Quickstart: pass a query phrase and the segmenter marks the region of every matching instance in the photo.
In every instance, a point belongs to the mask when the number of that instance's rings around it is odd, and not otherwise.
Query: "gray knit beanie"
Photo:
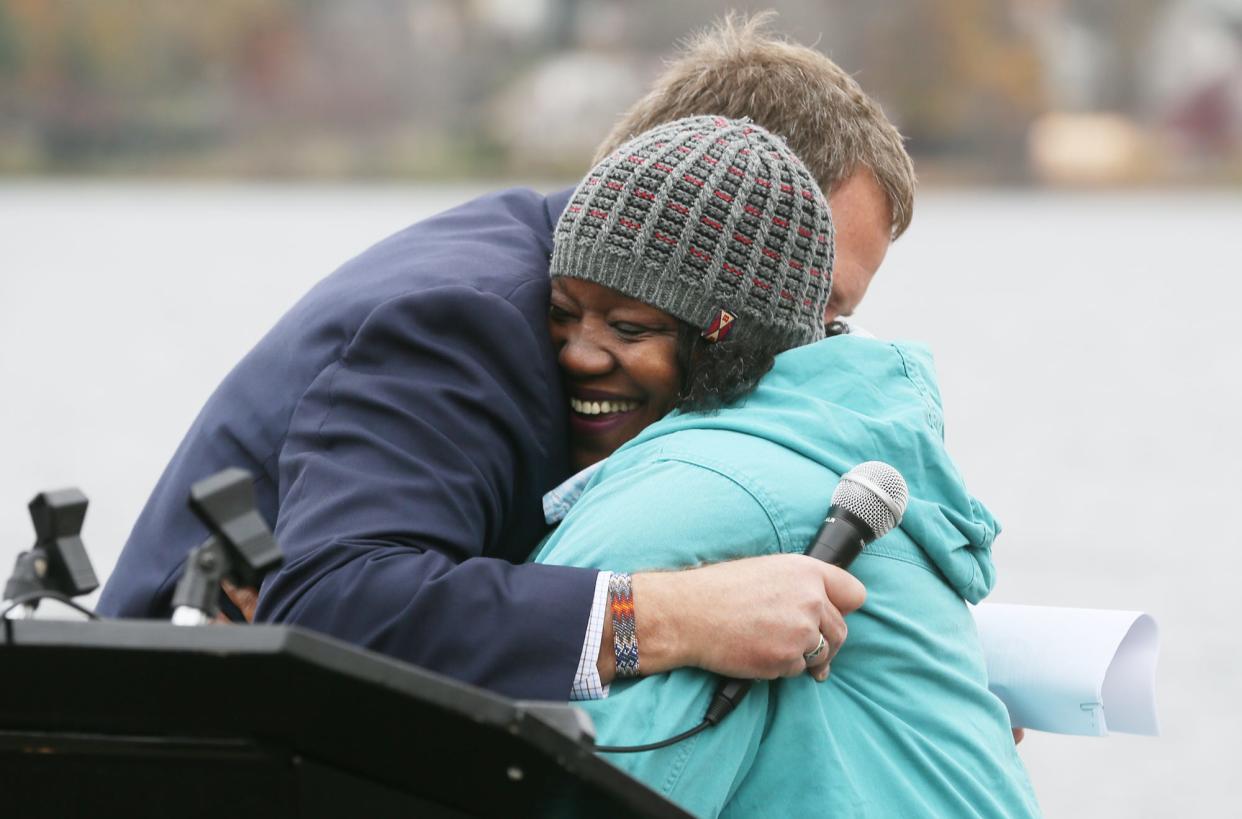
[[[732,333],[734,339],[748,343],[772,343],[786,349],[822,339],[833,261],[833,229],[828,204],[808,170],[781,139],[749,121],[703,116],[676,120],[634,137],[593,168],[574,193],[556,228],[550,274],[595,282],[653,306],[697,328],[712,342]]]

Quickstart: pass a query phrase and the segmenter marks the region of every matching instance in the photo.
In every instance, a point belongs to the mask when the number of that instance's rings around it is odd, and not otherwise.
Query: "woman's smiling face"
[[[601,285],[577,279],[559,277],[553,280],[548,326],[564,376],[570,404],[571,445],[575,468],[581,469],[603,459],[673,408],[681,386],[682,375],[677,360],[678,320],[656,308]]]

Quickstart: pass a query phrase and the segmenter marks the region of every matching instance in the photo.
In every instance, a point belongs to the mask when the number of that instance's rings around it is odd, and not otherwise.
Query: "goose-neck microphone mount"
[[[36,542],[32,548],[18,555],[14,571],[4,587],[3,615],[19,619],[32,617],[41,599],[52,598],[92,615],[94,614],[70,601],[75,597],[89,593],[98,587],[99,583],[81,537],[81,532],[88,505],[87,497],[79,489],[72,488],[40,493],[29,504],[29,510],[36,533]]]
[[[279,566],[283,560],[280,550],[256,505],[252,475],[243,469],[230,468],[196,483],[191,487],[189,503],[191,509],[212,533],[204,543],[192,550],[186,560],[184,572],[174,594],[172,623],[179,625],[200,625],[210,622],[219,610],[220,582],[226,579],[238,586],[257,586],[266,572]]]

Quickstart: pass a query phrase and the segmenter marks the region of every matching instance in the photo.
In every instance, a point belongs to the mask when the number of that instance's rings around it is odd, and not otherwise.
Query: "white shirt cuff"
[[[597,576],[595,591],[582,651],[570,695],[570,701],[600,699],[608,696],[610,686],[603,685],[598,672],[597,663],[603,634],[604,620],[607,611],[609,582],[612,572],[600,571]]]

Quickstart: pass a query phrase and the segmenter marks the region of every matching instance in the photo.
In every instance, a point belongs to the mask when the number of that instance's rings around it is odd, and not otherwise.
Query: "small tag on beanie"
[[[702,333],[702,337],[708,342],[713,343],[724,340],[733,329],[736,321],[736,316],[723,307],[718,307],[714,313],[706,328]]]

